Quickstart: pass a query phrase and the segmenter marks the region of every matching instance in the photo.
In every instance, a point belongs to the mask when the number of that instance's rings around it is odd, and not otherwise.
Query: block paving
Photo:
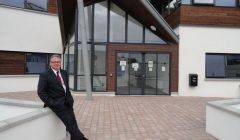
[[[91,140],[218,140],[205,131],[206,124],[206,103],[210,101],[219,100],[222,98],[198,97],[166,96],[94,96],[92,101],[85,100],[85,96],[79,95],[74,95],[74,109],[79,127],[84,134]],[[30,92],[6,93],[0,93],[0,98],[9,98],[23,100],[40,101],[35,90]]]

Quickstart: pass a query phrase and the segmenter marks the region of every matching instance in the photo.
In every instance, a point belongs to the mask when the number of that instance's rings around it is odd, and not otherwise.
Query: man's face
[[[60,70],[61,66],[61,59],[57,57],[53,57],[50,61],[50,67],[55,70],[57,71]]]

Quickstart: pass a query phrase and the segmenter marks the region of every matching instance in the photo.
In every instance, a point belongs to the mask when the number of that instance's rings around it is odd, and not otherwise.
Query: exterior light
[[[151,30],[156,31],[156,27],[152,25],[150,27]]]

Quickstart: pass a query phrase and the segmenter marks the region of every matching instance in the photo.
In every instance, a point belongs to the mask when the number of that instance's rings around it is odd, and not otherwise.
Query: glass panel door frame
[[[170,86],[171,80],[171,55],[170,53],[162,52],[151,52],[131,51],[117,51],[115,52],[116,56],[115,62],[116,66],[115,69],[116,74],[115,81],[115,87],[116,95],[171,95],[170,88],[171,90],[171,84]],[[141,65],[144,66],[141,70],[140,75],[141,76],[141,74],[145,76],[144,77],[140,77],[140,81],[136,81],[139,80],[139,79],[135,79],[135,81],[131,81],[130,75],[131,76],[130,70],[132,67],[130,60],[131,54],[140,54],[141,56]],[[153,62],[153,65],[155,65],[156,74],[155,75],[156,78],[152,77],[146,77],[147,71],[147,70],[152,71],[154,70],[152,69],[148,66],[152,64],[148,62],[144,62],[146,61],[146,56],[151,56],[151,54],[156,56],[155,57],[156,62]],[[147,83],[145,82],[150,79],[155,81],[156,85],[154,90],[156,91],[155,94],[146,94],[145,92],[146,88],[145,88]],[[127,56],[126,61],[126,65],[124,69],[126,70],[124,71],[118,71],[122,69],[122,66],[120,66],[120,61],[118,56],[119,54]],[[141,87],[139,94],[131,94],[130,88],[130,82],[131,82],[135,83],[136,88],[137,87]],[[166,56],[167,56],[165,62],[167,59],[166,66],[161,66],[162,62],[160,62],[159,58],[162,54]],[[158,77],[161,76],[161,72],[166,72],[165,77],[168,77],[164,79]],[[118,86],[118,82],[121,82],[121,84],[126,84],[120,88]],[[164,88],[165,93],[161,93],[163,92],[159,90],[161,85],[161,88]],[[124,76],[124,81],[119,80],[118,78],[122,78],[123,74]],[[151,83],[147,84],[151,86]],[[121,89],[122,93],[119,92]],[[139,78],[135,76],[134,78]],[[137,86],[137,84],[141,84],[139,85]],[[141,83],[136,83],[138,82],[140,82]]]

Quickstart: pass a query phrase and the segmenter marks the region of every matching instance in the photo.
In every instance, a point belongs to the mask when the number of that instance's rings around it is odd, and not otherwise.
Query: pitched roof
[[[166,6],[167,2],[167,0],[151,0],[151,3],[147,0],[112,0],[112,3],[113,2],[126,11],[133,17],[141,23],[146,27],[150,29],[150,26],[154,26],[156,27],[156,31],[152,31],[165,41],[169,43],[178,43],[178,37],[173,31],[170,26],[169,26],[158,12],[161,9],[157,9],[152,5],[158,6],[162,5]],[[77,3],[77,0],[57,0],[58,6],[58,10],[60,25],[62,37],[63,45],[67,45],[67,38],[73,34],[74,21]],[[90,5],[97,2],[104,1],[102,0],[84,0],[84,4],[85,6]]]

